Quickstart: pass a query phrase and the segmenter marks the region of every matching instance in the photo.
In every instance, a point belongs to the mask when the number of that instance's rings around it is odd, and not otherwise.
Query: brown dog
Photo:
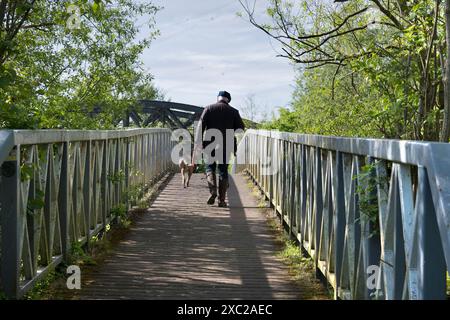
[[[184,159],[180,159],[179,164],[179,165],[181,171],[182,179],[182,183],[184,188],[189,187],[189,185],[190,179],[194,171],[195,167],[193,164],[187,164]]]

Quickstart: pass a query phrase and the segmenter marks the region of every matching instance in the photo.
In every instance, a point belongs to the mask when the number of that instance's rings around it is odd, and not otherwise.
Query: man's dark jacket
[[[225,146],[226,130],[231,129],[235,130],[240,129],[244,130],[245,128],[244,124],[238,110],[234,108],[224,101],[220,101],[216,103],[205,107],[200,119],[202,127],[202,137],[205,130],[210,129],[218,129],[222,134],[224,141]],[[203,149],[213,141],[207,141],[203,140]],[[234,152],[236,152],[236,139],[234,139]]]

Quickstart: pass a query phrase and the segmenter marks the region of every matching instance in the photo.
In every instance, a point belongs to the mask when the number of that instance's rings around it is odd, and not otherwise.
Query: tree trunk
[[[446,32],[446,56],[444,70],[444,76],[443,80],[444,88],[444,115],[442,129],[440,137],[440,142],[449,142],[450,136],[450,0],[445,0],[445,10]]]

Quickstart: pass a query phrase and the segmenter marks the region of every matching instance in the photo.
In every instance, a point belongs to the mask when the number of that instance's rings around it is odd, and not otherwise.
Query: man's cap
[[[218,94],[218,96],[221,96],[227,98],[230,103],[231,101],[231,96],[229,92],[225,91],[220,91]]]

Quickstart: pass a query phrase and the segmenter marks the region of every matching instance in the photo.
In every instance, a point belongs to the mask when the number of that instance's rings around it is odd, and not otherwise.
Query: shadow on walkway
[[[208,190],[202,174],[192,176],[191,187],[183,189],[180,175],[175,175],[146,213],[141,216],[112,254],[102,265],[82,277],[82,288],[76,297],[84,299],[286,299],[297,299],[299,295],[299,287],[290,280],[286,266],[277,259],[274,239],[268,229],[265,217],[257,206],[255,200],[242,176],[236,175],[230,180],[229,199],[230,208],[220,208],[206,205]]]

